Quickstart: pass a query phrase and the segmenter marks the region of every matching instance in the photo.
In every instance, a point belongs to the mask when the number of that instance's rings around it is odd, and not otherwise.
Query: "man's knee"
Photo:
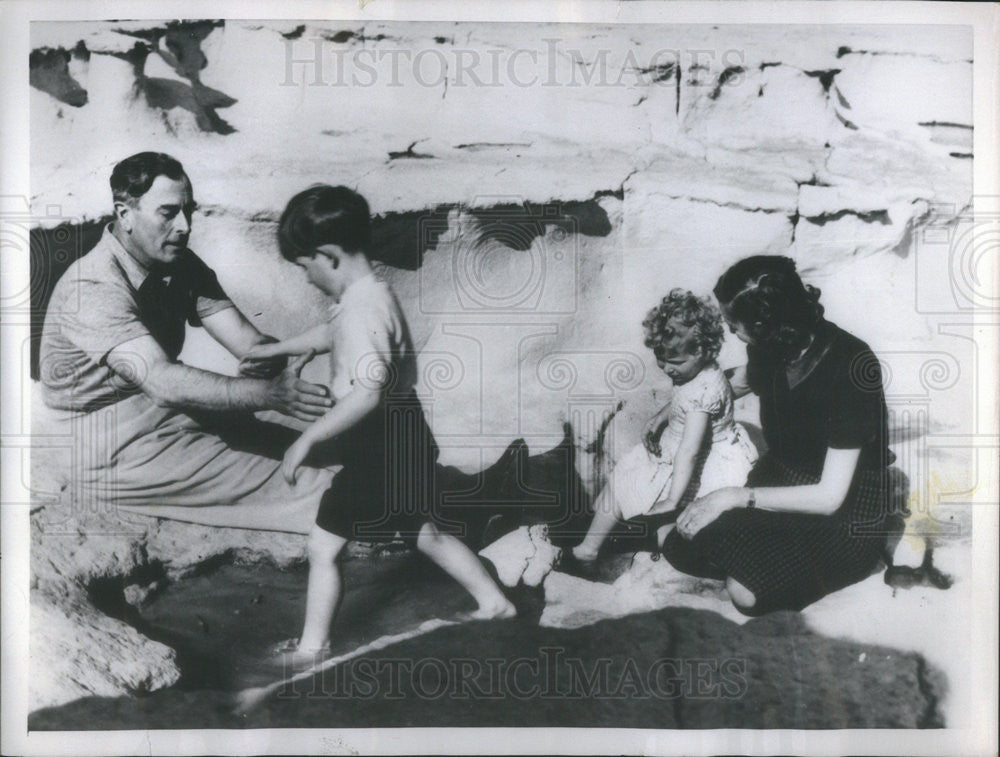
[[[347,540],[340,536],[331,533],[317,526],[313,526],[308,537],[308,556],[311,564],[331,564],[337,559]]]
[[[757,600],[755,595],[745,586],[731,577],[726,578],[726,588],[735,607],[741,612],[745,614],[753,614],[754,612]]]

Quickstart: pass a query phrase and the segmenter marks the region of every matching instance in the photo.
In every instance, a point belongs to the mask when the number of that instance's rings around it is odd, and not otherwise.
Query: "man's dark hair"
[[[132,205],[148,191],[157,177],[163,175],[173,180],[187,178],[181,163],[168,154],[150,151],[133,155],[119,162],[112,171],[110,182],[114,201]]]
[[[280,219],[278,233],[280,251],[284,258],[294,262],[297,257],[314,257],[317,248],[326,244],[335,244],[347,252],[368,251],[371,235],[371,223],[368,203],[360,194],[344,186],[315,185],[295,195],[288,203]]]

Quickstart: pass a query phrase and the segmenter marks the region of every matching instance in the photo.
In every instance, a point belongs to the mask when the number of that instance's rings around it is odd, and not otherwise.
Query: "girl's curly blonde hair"
[[[715,360],[720,352],[724,337],[721,313],[716,305],[708,298],[699,298],[689,291],[674,287],[662,301],[648,312],[643,322],[646,346],[653,349],[666,343],[671,335],[666,327],[669,320],[676,318],[691,330],[690,337],[692,345],[696,347],[707,360]]]

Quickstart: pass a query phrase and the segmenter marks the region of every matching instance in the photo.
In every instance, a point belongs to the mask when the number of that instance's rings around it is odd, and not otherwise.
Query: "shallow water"
[[[307,567],[286,571],[267,566],[224,565],[213,572],[178,582],[140,608],[141,626],[147,635],[179,650],[183,677],[179,685],[186,689],[208,688],[229,691],[259,680],[255,664],[264,658],[272,643],[298,636],[304,614]],[[345,653],[384,635],[401,633],[415,627],[435,614],[443,618],[476,608],[473,599],[429,561],[416,554],[401,553],[387,556],[347,560],[341,565],[345,591],[330,637],[334,655]]]

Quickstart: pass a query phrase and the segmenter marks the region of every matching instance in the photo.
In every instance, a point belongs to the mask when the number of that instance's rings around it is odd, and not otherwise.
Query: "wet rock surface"
[[[203,608],[192,613],[185,602],[161,611],[187,619],[176,624],[143,616],[143,607],[164,607],[157,598],[173,584],[190,585],[210,597],[215,570],[225,567],[250,575],[263,568],[287,569],[304,565],[307,544],[303,535],[211,527],[147,517],[104,507],[84,509],[63,489],[66,461],[55,454],[39,453],[33,460],[36,482],[57,492],[56,501],[35,507],[31,521],[32,612],[39,630],[31,639],[31,708],[59,704],[82,696],[143,693],[176,684],[191,658],[208,661],[223,659],[251,616],[264,632],[282,622],[286,638],[296,634],[302,608],[280,603],[283,594],[299,597],[306,581],[303,573],[289,578],[268,604],[254,594],[243,618],[238,613],[209,621]],[[525,443],[519,439],[490,469],[469,475],[452,468],[438,468],[442,513],[474,551],[517,527],[526,519],[539,523],[561,492],[574,490],[581,499],[575,510],[585,512],[586,500],[573,464],[574,447],[570,441],[548,453],[529,457]],[[398,599],[405,592],[407,563],[399,563],[393,544],[378,547],[351,542],[347,548],[350,578],[363,586],[383,613],[379,627],[398,630],[441,608],[435,601],[400,606]],[[528,582],[537,585],[551,568],[558,551],[544,538],[533,547],[514,583],[526,572]],[[188,625],[220,643],[219,648],[176,646]],[[364,641],[353,634],[368,627],[367,610],[353,616],[343,643],[356,646]],[[195,676],[213,686],[222,685],[233,670],[213,665]],[[234,650],[253,657],[263,649],[236,645]],[[538,503],[517,495],[522,487],[530,487]],[[495,558],[503,565],[507,556],[503,549]],[[150,636],[150,622],[163,626]],[[462,594],[463,610],[474,609]],[[549,530],[535,525],[536,537]]]
[[[90,697],[32,713],[31,729],[123,728],[223,727],[534,726],[550,725],[655,728],[790,728],[939,727],[936,698],[940,681],[920,656],[887,648],[822,638],[807,629],[799,613],[780,613],[740,625],[713,612],[676,606],[570,629],[540,627],[538,596],[520,596],[521,616],[513,620],[451,626],[362,656],[284,689],[246,716],[233,714],[233,694],[239,678],[268,644],[295,632],[301,614],[304,572],[234,566],[183,582],[140,609],[138,622],[156,638],[170,638],[181,650],[185,675],[177,686],[141,697]],[[470,606],[461,590],[413,554],[388,558],[358,558],[347,567],[347,596],[335,632],[335,653]]]
[[[128,617],[129,600],[139,603],[169,580],[178,580],[222,562],[253,562],[285,566],[303,560],[305,546],[302,537],[283,534],[218,529],[129,515],[127,520],[112,514],[65,518],[65,508],[52,508],[36,513],[32,522],[32,575],[31,606],[33,635],[30,643],[31,707],[61,703],[81,696],[147,692],[177,683],[181,672],[174,649],[148,638],[122,619]]]

